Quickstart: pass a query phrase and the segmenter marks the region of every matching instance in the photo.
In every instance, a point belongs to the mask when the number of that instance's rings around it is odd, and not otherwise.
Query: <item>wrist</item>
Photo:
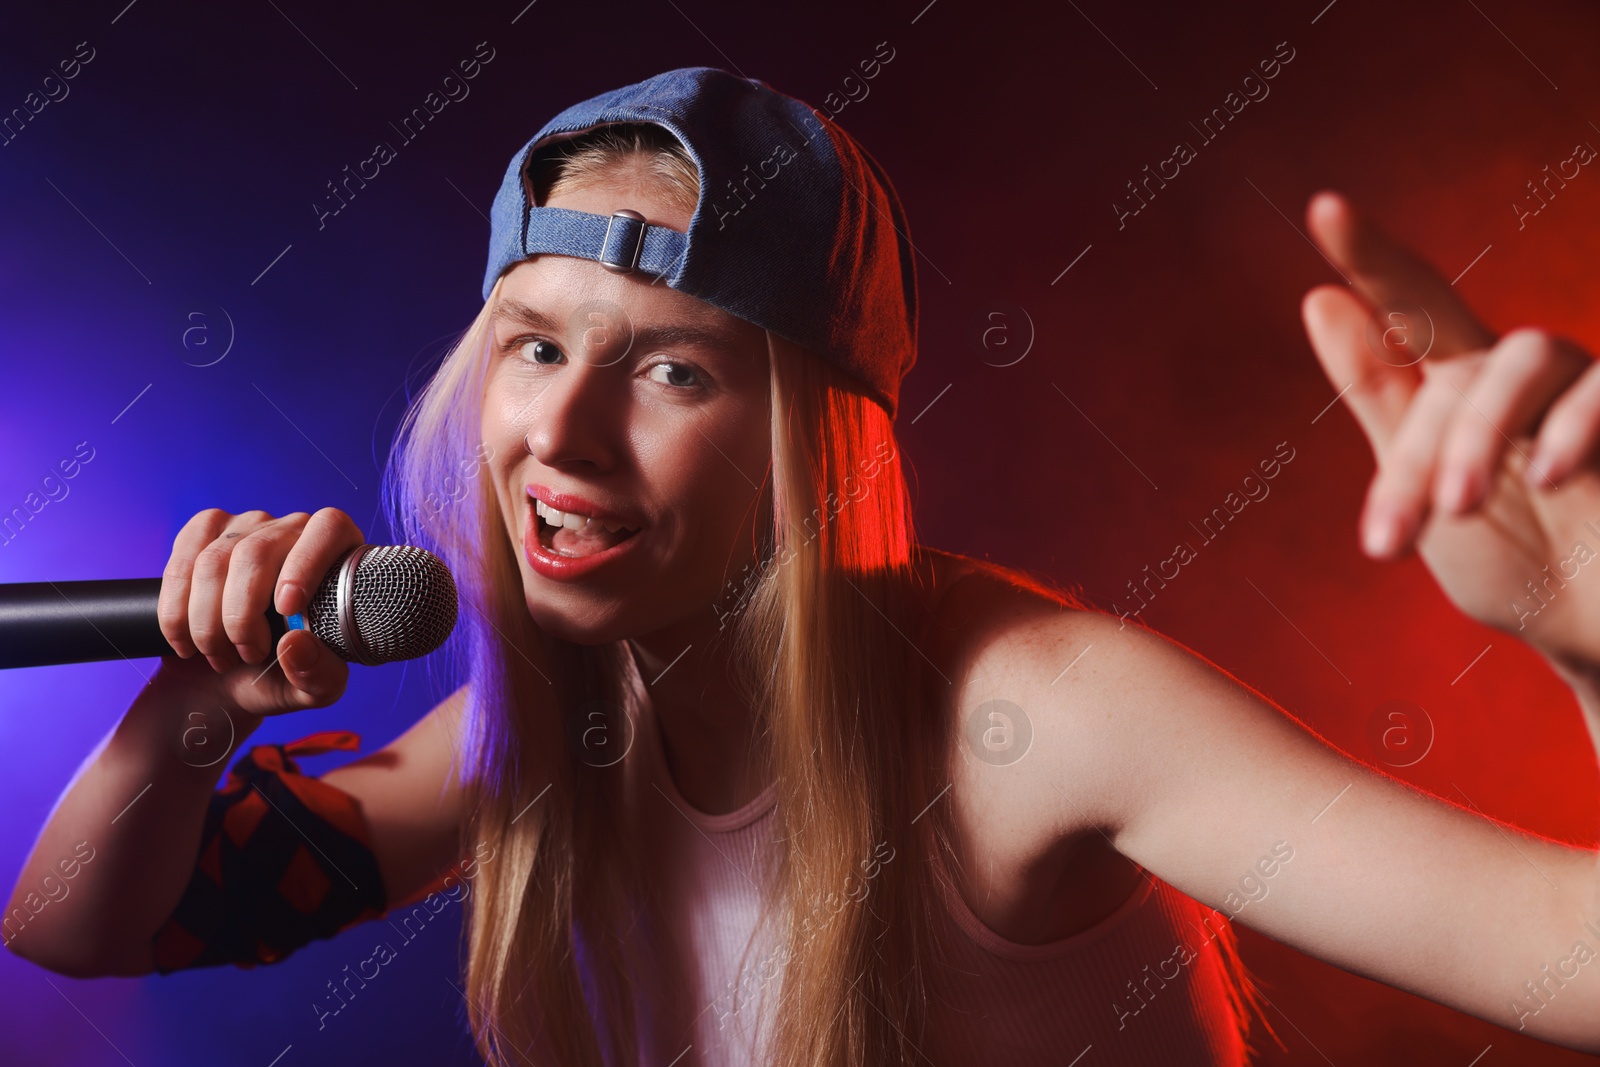
[[[192,663],[166,656],[150,681],[138,694],[109,740],[116,756],[161,773],[219,780],[242,748],[245,741],[265,719],[222,700],[213,688],[192,683],[195,672]]]

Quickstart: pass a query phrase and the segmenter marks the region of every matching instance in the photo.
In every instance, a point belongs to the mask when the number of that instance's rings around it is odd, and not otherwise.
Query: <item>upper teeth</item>
[[[620,523],[603,522],[579,513],[560,511],[535,498],[536,513],[551,525],[581,532],[593,524],[609,533],[631,529]]]

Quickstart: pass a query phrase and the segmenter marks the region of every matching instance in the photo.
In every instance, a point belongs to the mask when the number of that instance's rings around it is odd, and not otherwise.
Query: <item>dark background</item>
[[[1586,168],[1519,230],[1512,203],[1581,140],[1600,147],[1595,65],[1600,15],[1583,3],[1325,1],[1157,7],[1088,0],[1047,11],[1026,2],[769,5],[670,0],[628,6],[553,0],[427,6],[256,0],[234,5],[117,0],[0,12],[0,115],[10,112],[85,41],[95,56],[0,152],[0,511],[8,511],[83,440],[96,450],[76,479],[0,552],[0,582],[156,575],[182,522],[205,506],[274,512],[343,507],[381,544],[375,488],[405,395],[479,307],[489,201],[509,157],[552,114],[575,101],[676,66],[721,65],[820,106],[886,40],[895,57],[836,118],[886,166],[909,210],[923,302],[920,362],[903,389],[899,430],[915,469],[920,530],[933,545],[1033,568],[1127,608],[1124,586],[1187,537],[1199,553],[1148,607],[1146,620],[1265,692],[1345,751],[1526,829],[1588,844],[1598,837],[1596,760],[1570,697],[1525,647],[1459,617],[1418,561],[1378,565],[1359,553],[1355,520],[1373,464],[1365,442],[1322,375],[1299,324],[1299,297],[1337,275],[1304,237],[1304,203],[1319,187],[1343,190],[1453,278],[1495,330],[1538,322],[1594,347],[1600,180]],[[477,1062],[465,1035],[451,915],[405,948],[372,987],[318,1032],[310,1005],[368,943],[357,931],[252,972],[223,968],[135,980],[74,981],[0,953],[0,1061],[83,1064]],[[1246,960],[1263,979],[1287,1053],[1268,1045],[1262,1063],[1578,1063],[1581,1058],[1330,967],[1240,928]],[[119,719],[155,661],[121,661],[0,674],[0,870],[8,887],[74,770]],[[442,695],[418,665],[355,671],[339,705],[268,722],[253,744],[350,727],[368,752],[391,740]],[[495,52],[478,77],[408,145],[389,130],[483,41]],[[1190,530],[1285,440],[1296,457],[1213,543]],[[1282,42],[1295,57],[1212,143],[1190,128]],[[1111,205],[1182,138],[1199,154],[1120,231]],[[320,231],[311,205],[382,139],[399,155]],[[1369,741],[1369,722],[1389,700],[1410,701],[1418,763]],[[347,756],[307,761],[320,774]]]

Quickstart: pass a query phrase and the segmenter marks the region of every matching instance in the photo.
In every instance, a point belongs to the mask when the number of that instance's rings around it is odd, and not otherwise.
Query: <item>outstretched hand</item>
[[[1320,285],[1305,294],[1301,313],[1315,353],[1370,441],[1377,463],[1360,522],[1363,547],[1373,558],[1402,558],[1413,544],[1451,601],[1472,618],[1523,639],[1559,666],[1600,669],[1600,481],[1595,454],[1600,435],[1600,364],[1570,340],[1530,327],[1497,337],[1476,318],[1451,285],[1418,255],[1393,240],[1335,192],[1313,195],[1306,212],[1310,235],[1352,286]]]

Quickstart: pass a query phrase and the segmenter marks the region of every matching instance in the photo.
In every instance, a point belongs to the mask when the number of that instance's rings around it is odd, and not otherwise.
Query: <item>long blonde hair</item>
[[[951,738],[942,712],[949,687],[910,641],[924,620],[909,495],[889,415],[834,367],[769,332],[771,413],[770,514],[758,525],[756,577],[743,592],[724,637],[776,783],[776,837],[783,844],[762,919],[774,923],[784,962],[771,1023],[770,1061],[782,1067],[913,1063],[927,1013],[923,979],[940,950],[936,853],[953,858],[949,832],[935,799]],[[627,764],[594,759],[586,736],[596,718],[622,732],[633,722],[632,658],[626,641],[583,647],[539,630],[525,606],[518,560],[478,445],[491,317],[501,284],[405,412],[385,479],[385,505],[393,530],[439,554],[456,574],[461,617],[444,661],[468,685],[461,758],[468,809],[462,847],[492,846],[494,861],[481,867],[463,926],[468,1017],[479,1052],[491,1067],[525,1063],[534,1047],[573,1067],[637,1063],[634,992],[620,940],[638,906]],[[671,195],[698,197],[695,164],[666,130],[647,126],[607,126],[571,144],[555,181],[589,180],[617,163],[646,161]],[[859,903],[812,923],[816,904],[859,883],[871,862],[871,885]],[[1085,606],[1070,593],[988,564],[1068,606]],[[874,864],[885,845],[902,860]]]

